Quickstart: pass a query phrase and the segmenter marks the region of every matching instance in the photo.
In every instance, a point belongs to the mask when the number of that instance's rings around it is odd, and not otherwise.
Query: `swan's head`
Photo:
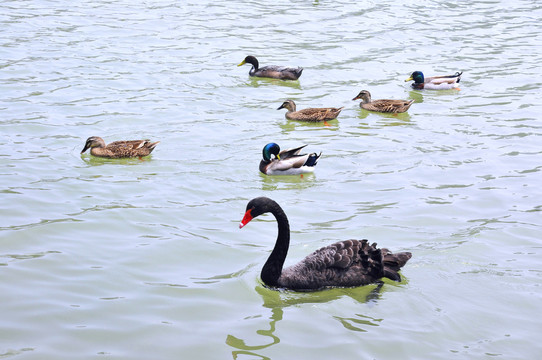
[[[273,155],[278,159],[280,160],[280,155],[279,157],[280,149],[280,148],[278,144],[274,143],[270,143],[266,145],[265,145],[262,151],[263,160],[269,163],[272,159],[272,155]]]
[[[266,197],[258,197],[251,200],[247,205],[244,217],[240,223],[239,228],[243,228],[247,224],[253,219],[262,214],[270,211],[270,205],[276,204],[274,201]]]
[[[416,84],[417,83],[424,83],[424,74],[420,71],[414,71],[409,78],[404,81],[406,82],[414,80]]]

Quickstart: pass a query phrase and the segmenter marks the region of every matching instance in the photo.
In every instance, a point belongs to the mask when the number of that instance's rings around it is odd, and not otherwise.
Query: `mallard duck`
[[[453,75],[448,75],[428,77],[424,77],[424,74],[420,71],[414,71],[409,78],[404,81],[406,82],[414,80],[414,83],[411,84],[412,88],[417,89],[423,89],[442,90],[455,89],[459,90],[456,83],[459,83],[461,78],[462,72],[457,72]]]
[[[259,63],[257,59],[253,56],[247,56],[238,66],[248,63],[253,65],[249,73],[250,76],[270,78],[280,79],[285,80],[297,80],[301,76],[303,69],[302,67],[292,68],[273,65],[270,65],[259,68]]]
[[[116,141],[106,145],[103,139],[96,136],[92,136],[87,139],[84,147],[81,153],[83,153],[90,148],[90,153],[95,156],[107,158],[121,158],[142,157],[150,154],[159,142],[150,143],[150,140],[138,140]]]
[[[333,287],[356,287],[378,282],[384,277],[394,281],[401,281],[400,269],[404,266],[413,255],[409,252],[393,253],[385,248],[378,248],[376,243],[370,244],[367,239],[359,240],[355,239],[340,241],[321,248],[290,267],[283,268],[290,244],[290,231],[288,217],[278,203],[266,197],[257,197],[248,202],[243,218],[238,226],[242,228],[255,218],[269,212],[275,217],[278,225],[278,232],[274,247],[261,271],[261,279],[264,284],[273,288],[283,288],[298,291],[313,291]]]
[[[311,122],[315,122],[331,120],[337,118],[343,108],[308,108],[296,111],[296,103],[292,100],[285,100],[281,106],[276,109],[279,110],[285,108],[288,110],[285,115],[286,118],[290,120],[294,120]]]
[[[415,100],[393,100],[385,99],[375,100],[371,100],[371,96],[370,92],[366,90],[362,90],[353,100],[361,99],[360,107],[367,110],[372,111],[387,113],[399,113],[406,112]]]
[[[319,158],[320,158],[321,154],[312,153],[310,154],[299,154],[300,150],[308,145],[303,145],[299,147],[280,151],[279,145],[275,143],[270,143],[265,145],[262,151],[263,158],[260,163],[259,170],[266,175],[294,175],[313,172]]]

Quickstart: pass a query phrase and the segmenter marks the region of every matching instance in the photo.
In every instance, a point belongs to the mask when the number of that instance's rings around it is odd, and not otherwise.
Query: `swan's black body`
[[[245,215],[240,225],[241,228],[254,218],[266,212],[271,212],[276,218],[278,225],[278,236],[274,249],[261,270],[261,280],[268,286],[296,290],[316,290],[328,287],[352,287],[366,285],[375,282],[384,277],[397,281],[401,280],[398,270],[413,256],[408,252],[393,254],[388,249],[378,249],[375,243],[371,244],[366,240],[349,240],[338,242],[315,251],[300,262],[290,267],[283,269],[284,262],[288,251],[290,236],[289,223],[286,215],[280,206],[274,201],[265,197],[259,197],[250,201],[247,206]]]

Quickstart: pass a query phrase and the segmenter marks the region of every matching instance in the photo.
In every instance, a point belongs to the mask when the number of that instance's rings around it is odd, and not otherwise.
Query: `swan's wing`
[[[385,275],[381,250],[376,248],[376,244],[370,245],[367,240],[346,240],[327,246],[316,251],[298,263],[283,270],[279,281],[282,286],[300,289],[316,289],[328,286],[356,286],[365,285],[376,281]]]
[[[376,244],[371,245],[365,240],[346,240],[321,248],[308,256],[302,261],[306,264],[318,269],[333,268],[345,269],[360,264],[367,263],[367,267],[372,262],[377,262],[381,264],[382,260],[382,255],[380,250],[376,248]]]

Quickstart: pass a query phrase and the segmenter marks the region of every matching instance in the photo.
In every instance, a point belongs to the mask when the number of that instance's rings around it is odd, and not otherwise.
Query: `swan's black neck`
[[[276,287],[278,286],[278,280],[281,274],[289,246],[290,238],[290,234],[289,223],[286,215],[277,203],[269,204],[268,212],[271,212],[276,218],[278,225],[278,236],[274,248],[262,269],[261,274],[261,278],[264,283],[269,286]]]

